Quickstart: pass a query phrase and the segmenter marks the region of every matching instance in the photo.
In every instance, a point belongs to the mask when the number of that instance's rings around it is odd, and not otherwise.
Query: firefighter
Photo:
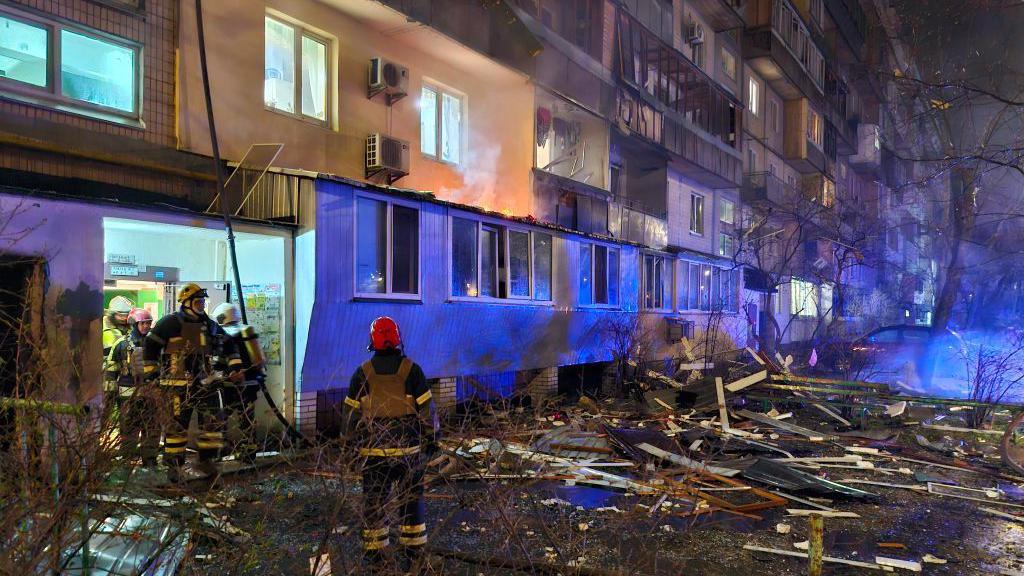
[[[227,335],[233,339],[241,360],[244,373],[244,382],[231,386],[226,386],[222,391],[225,407],[229,414],[233,412],[237,414],[241,439],[233,451],[244,460],[252,461],[257,451],[257,444],[254,437],[255,414],[254,410],[259,390],[263,387],[266,376],[265,371],[266,357],[260,344],[259,337],[253,327],[242,323],[241,313],[237,305],[230,303],[222,303],[214,311],[213,317]]]
[[[102,336],[104,356],[108,355],[113,345],[125,335],[129,331],[128,319],[130,314],[134,308],[134,304],[127,298],[119,295],[111,299],[107,312],[103,319],[103,331]]]
[[[126,458],[141,456],[143,467],[155,466],[159,440],[159,436],[148,423],[155,417],[153,400],[143,387],[143,362],[144,342],[153,322],[153,318],[149,311],[144,309],[135,309],[129,314],[128,321],[131,330],[112,346],[105,363],[105,382],[116,384],[118,392],[117,400],[118,420],[122,454]]]
[[[104,360],[108,357],[114,345],[125,336],[129,330],[128,323],[128,318],[134,307],[132,303],[128,298],[119,295],[112,298],[102,321],[102,337]],[[112,419],[116,418],[114,409],[118,401],[118,387],[116,381],[104,380],[104,405],[106,409],[107,416]]]
[[[169,477],[173,480],[180,479],[186,456],[188,429],[193,411],[198,411],[199,433],[197,444],[199,455],[199,470],[208,474],[215,474],[214,462],[223,447],[223,413],[220,392],[223,376],[213,371],[218,357],[229,372],[228,380],[238,382],[242,380],[242,363],[237,353],[234,343],[206,313],[207,291],[197,284],[191,283],[181,289],[178,296],[179,310],[160,319],[147,335],[144,350],[144,373],[146,378],[158,382],[173,411],[173,417],[165,433],[164,450],[164,463],[170,467]]]
[[[357,446],[362,466],[363,498],[363,520],[362,541],[367,560],[372,564],[381,562],[390,543],[386,509],[397,504],[402,520],[398,531],[398,541],[402,549],[402,563],[409,567],[419,557],[427,541],[423,496],[425,456],[436,447],[438,423],[432,408],[431,393],[422,369],[404,354],[397,324],[390,317],[379,317],[370,325],[370,347],[374,355],[356,370],[352,377],[343,408],[345,440]]]

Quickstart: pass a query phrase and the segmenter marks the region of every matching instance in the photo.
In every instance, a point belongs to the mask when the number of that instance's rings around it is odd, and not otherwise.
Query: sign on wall
[[[260,336],[260,342],[264,350],[269,365],[281,365],[281,357],[282,291],[279,283],[271,284],[248,284],[242,286],[248,324],[252,326]]]

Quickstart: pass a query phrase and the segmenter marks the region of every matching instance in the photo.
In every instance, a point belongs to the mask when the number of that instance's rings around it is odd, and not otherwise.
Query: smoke
[[[463,162],[453,168],[457,173],[461,185],[455,186],[441,185],[438,194],[440,198],[459,203],[477,206],[492,211],[499,211],[510,214],[515,210],[515,194],[498,195],[498,165],[502,149],[499,144],[477,144],[467,151]]]

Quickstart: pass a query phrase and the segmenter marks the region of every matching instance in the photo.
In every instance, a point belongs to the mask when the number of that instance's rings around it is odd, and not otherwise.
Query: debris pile
[[[822,550],[822,540],[809,537],[806,527],[827,518],[826,533],[846,522],[865,520],[863,510],[885,505],[900,494],[929,499],[923,505],[941,507],[944,501],[955,500],[1011,522],[1024,522],[1024,480],[1015,461],[1002,462],[999,454],[1019,454],[1016,419],[1005,432],[964,428],[957,412],[971,409],[971,402],[903,396],[878,383],[800,376],[790,371],[791,358],[772,357],[747,349],[751,361],[736,377],[689,376],[687,385],[658,374],[637,407],[583,397],[578,406],[536,416],[533,429],[502,438],[469,432],[447,437],[442,455],[435,460],[433,481],[542,481],[607,490],[619,496],[614,505],[591,508],[590,514],[634,512],[657,518],[738,517],[758,523],[772,515],[764,532],[776,540],[790,542],[792,549],[749,542],[742,548],[755,555],[779,555],[872,570],[921,572],[924,566],[947,562],[932,551],[878,538],[873,556],[845,557]],[[572,509],[574,503],[558,498],[542,500],[546,507]],[[660,524],[660,532],[672,533],[672,524]],[[587,531],[591,525],[581,520],[576,530]],[[996,438],[1004,435],[1002,450]]]

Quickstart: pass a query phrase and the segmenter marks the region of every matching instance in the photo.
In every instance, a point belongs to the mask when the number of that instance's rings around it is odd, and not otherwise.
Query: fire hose
[[[216,132],[208,71],[205,44],[203,20],[202,0],[196,0],[197,39],[208,122],[215,166],[218,192],[220,196],[220,205],[228,240],[229,250],[234,276],[234,283],[237,291],[239,308],[243,323],[248,323],[242,289],[235,245],[235,238],[225,184],[222,161]],[[275,416],[285,428],[291,438],[299,442],[310,442],[307,438],[292,425],[281,412],[268,391],[264,379],[260,379],[260,390]]]

